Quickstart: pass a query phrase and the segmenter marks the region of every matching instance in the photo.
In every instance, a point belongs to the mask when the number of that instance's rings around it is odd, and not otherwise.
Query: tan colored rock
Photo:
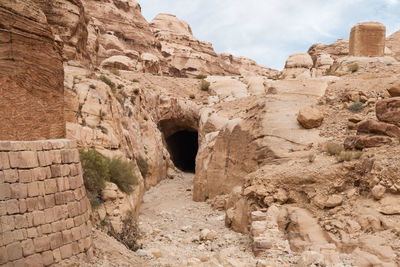
[[[103,189],[101,194],[103,201],[108,201],[108,200],[112,201],[118,198],[118,192],[117,194],[118,189],[117,185],[113,184],[115,183],[106,182],[106,184],[105,189]]]
[[[384,136],[379,136],[375,135],[371,136],[363,135],[359,135],[355,136],[351,136],[346,138],[344,142],[344,145],[345,149],[360,149],[372,147],[379,147],[388,144],[392,143],[392,139],[390,137]]]
[[[102,60],[101,66],[105,68],[112,68],[124,70],[133,70],[136,66],[136,62],[134,61],[130,58],[126,56],[118,55],[117,56],[113,56],[108,58],[103,61]]]
[[[376,107],[376,115],[379,120],[385,122],[393,124],[400,126],[400,97],[395,97],[383,100],[377,102]]]
[[[391,97],[400,97],[400,82],[396,81],[388,90],[389,93]]]
[[[329,208],[333,208],[339,206],[343,203],[343,196],[334,194],[336,195],[333,195],[329,196],[325,204],[325,206]]]
[[[311,56],[307,53],[298,53],[291,55],[287,60],[285,66],[285,68],[304,68],[309,69],[313,66],[313,62]]]
[[[367,120],[358,124],[357,132],[358,134],[363,133],[367,134],[386,135],[392,137],[400,138],[400,128],[394,125],[382,122],[380,122],[372,120]]]
[[[371,189],[371,192],[373,196],[376,200],[382,199],[386,191],[386,188],[383,186],[379,184],[375,186]]]
[[[306,129],[310,129],[318,127],[321,125],[324,118],[322,113],[316,108],[314,107],[309,106],[301,109],[300,110],[297,117],[298,122]]]
[[[351,29],[350,38],[350,49],[349,53],[351,56],[366,57],[383,57],[384,55],[385,44],[386,34],[386,28],[383,24],[375,22],[364,22],[356,25]]]

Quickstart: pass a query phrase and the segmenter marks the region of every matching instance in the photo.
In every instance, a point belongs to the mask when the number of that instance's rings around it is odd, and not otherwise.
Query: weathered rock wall
[[[17,1],[0,1],[0,8],[0,119],[2,123],[0,130],[0,140],[35,140],[61,138],[65,138],[65,125],[63,107],[63,70],[61,54],[61,49],[56,42],[44,14],[38,5],[31,1],[15,0]]]
[[[47,266],[53,264],[61,265],[63,260],[76,256],[81,259],[90,258],[92,254],[91,225],[89,219],[91,211],[83,182],[82,171],[78,152],[75,141],[62,139],[58,140],[35,141],[31,142],[0,141],[0,264],[20,266],[26,264],[30,266]]]

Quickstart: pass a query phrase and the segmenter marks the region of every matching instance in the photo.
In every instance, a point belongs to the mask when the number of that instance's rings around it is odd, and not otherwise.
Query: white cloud
[[[211,41],[217,52],[230,52],[237,56],[247,56],[264,65],[277,68],[282,68],[288,56],[293,53],[306,50],[315,42],[330,43],[340,38],[348,38],[350,27],[360,21],[380,21],[385,23],[390,31],[394,31],[394,25],[399,24],[400,20],[394,7],[398,4],[398,0],[337,0],[333,1],[313,0],[282,0],[278,1],[270,0],[249,0],[245,1],[239,0],[193,0],[189,1],[179,0],[138,0],[142,6],[142,12],[149,21],[159,13],[171,13],[186,21],[191,25],[194,35],[201,40]]]

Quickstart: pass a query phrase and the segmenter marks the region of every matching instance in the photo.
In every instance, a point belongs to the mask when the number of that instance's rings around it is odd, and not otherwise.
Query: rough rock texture
[[[396,31],[396,32],[389,36],[388,37],[386,40],[386,45],[392,52],[394,57],[398,60],[400,59],[400,47],[399,43],[400,37],[400,31]]]
[[[55,1],[37,0],[32,0],[39,5],[46,16],[47,20],[54,35],[55,35],[58,42],[62,43],[63,49],[63,60],[78,60],[83,62],[88,66],[94,60],[93,55],[96,49],[96,44],[88,42],[89,33],[92,29],[89,25],[89,20],[86,16],[81,0],[59,0]]]
[[[60,48],[55,41],[45,15],[38,5],[31,1],[21,1],[1,1],[0,6],[0,52],[2,56],[0,60],[0,118],[4,127],[0,127],[0,140],[30,140],[60,138],[65,137],[65,124],[63,110],[63,69]]]
[[[376,115],[379,120],[385,122],[393,124],[400,126],[400,97],[393,97],[395,98],[391,98],[377,102],[376,107]]]
[[[93,256],[91,232],[92,226],[90,220],[91,210],[83,183],[82,172],[78,151],[76,147],[76,141],[64,140],[59,140],[24,142],[6,141],[0,141],[0,219],[1,223],[0,234],[0,263],[9,266],[33,265],[37,266],[62,265],[64,261],[74,256],[83,261]]]
[[[309,78],[311,77],[311,73],[310,71],[313,66],[313,61],[311,57],[308,53],[297,53],[290,56],[289,57],[286,62],[285,67],[285,68],[282,73],[282,77],[285,78],[293,79],[300,78]]]
[[[323,119],[323,115],[317,108],[313,107],[305,107],[301,109],[300,109],[298,114],[297,119],[302,126],[307,129],[310,129],[318,127],[322,124]]]
[[[207,42],[201,41],[194,37],[190,26],[185,22],[170,14],[159,14],[151,21],[150,26],[156,38],[161,44],[161,51],[164,58],[168,63],[170,72],[176,76],[181,76],[201,74],[222,75],[237,75],[251,72],[260,75],[273,75],[277,72],[267,67],[259,66],[252,60],[241,57],[237,57],[227,54],[218,55],[214,50],[211,43]]]
[[[349,56],[370,57],[383,57],[384,55],[386,35],[386,28],[383,24],[375,22],[366,22],[364,23],[360,23],[356,25],[351,29],[350,38]]]

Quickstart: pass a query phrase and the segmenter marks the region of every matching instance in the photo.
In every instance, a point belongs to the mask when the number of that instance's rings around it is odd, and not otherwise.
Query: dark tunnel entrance
[[[172,160],[177,168],[185,172],[190,172],[195,173],[195,165],[196,157],[198,150],[198,132],[196,131],[181,130],[173,134],[166,139],[168,149]]]

